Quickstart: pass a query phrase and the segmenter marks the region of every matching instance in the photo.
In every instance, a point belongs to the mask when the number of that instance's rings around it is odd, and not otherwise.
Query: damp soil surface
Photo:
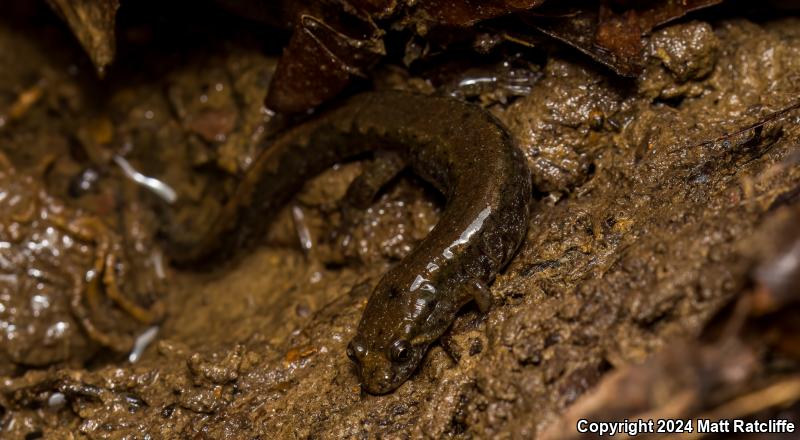
[[[413,377],[388,396],[366,395],[345,352],[369,294],[383,272],[410,252],[436,223],[445,200],[413,174],[403,174],[389,185],[353,227],[346,247],[330,238],[341,224],[338,203],[363,163],[343,163],[309,182],[275,219],[263,241],[227,260],[200,267],[172,266],[161,247],[163,233],[201,234],[267,140],[289,123],[262,107],[267,85],[280,51],[258,27],[226,16],[221,31],[208,31],[211,18],[164,37],[163,22],[132,21],[120,24],[118,59],[101,80],[67,28],[46,9],[20,8],[0,21],[0,438],[10,438],[510,438],[567,438],[556,431],[591,400],[618,403],[634,391],[613,385],[623,377],[638,377],[640,388],[688,392],[684,406],[664,408],[670,401],[656,390],[612,414],[619,419],[643,413],[697,417],[741,396],[798,376],[799,341],[773,318],[769,333],[745,309],[770,261],[786,242],[798,242],[796,205],[800,184],[800,111],[767,117],[795,103],[800,93],[800,17],[765,18],[755,21],[732,14],[691,16],[655,30],[646,42],[647,63],[638,79],[624,79],[573,50],[557,44],[533,57],[531,47],[503,53],[516,65],[528,66],[522,90],[514,79],[492,81],[493,89],[457,95],[483,105],[506,125],[528,160],[537,192],[527,237],[512,261],[491,286],[493,308],[484,315],[468,304]],[[374,87],[442,93],[426,73],[383,64],[372,72]],[[172,205],[132,180],[118,160],[173,187],[181,197]],[[799,390],[793,397],[738,416],[798,417]],[[475,62],[452,75],[504,78],[510,64]],[[140,354],[133,346],[156,328],[156,337]],[[741,366],[726,376],[723,366]]]

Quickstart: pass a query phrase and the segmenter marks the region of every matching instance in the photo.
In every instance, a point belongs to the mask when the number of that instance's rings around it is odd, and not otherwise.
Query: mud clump
[[[132,261],[131,257],[145,259],[134,252],[124,252],[121,238],[97,217],[68,208],[64,203],[48,194],[39,184],[36,176],[18,173],[9,163],[5,156],[0,155],[0,209],[3,213],[0,222],[0,257],[3,274],[0,283],[0,318],[2,329],[0,357],[3,375],[17,375],[25,369],[58,365],[81,366],[103,347],[122,355],[133,349],[134,333],[162,318],[159,297],[158,275],[150,262]],[[136,286],[144,291],[134,292],[121,290],[122,283],[132,291]],[[136,233],[128,235],[132,239],[136,239]]]

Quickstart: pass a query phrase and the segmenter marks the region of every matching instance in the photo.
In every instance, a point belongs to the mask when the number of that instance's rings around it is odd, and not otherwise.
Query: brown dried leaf
[[[106,67],[114,60],[115,52],[115,24],[116,12],[119,7],[119,0],[47,0],[50,5],[67,23],[91,59],[97,70],[99,75],[103,76]]]
[[[562,9],[550,9],[534,16],[527,17],[527,21],[544,33],[574,47],[607,66],[620,75],[631,77],[636,76],[642,71],[644,63],[643,44],[642,37],[649,33],[655,27],[683,16],[692,11],[718,4],[723,0],[670,0],[662,2],[656,1],[647,3],[647,7],[630,8],[618,11],[604,3],[596,9],[582,9],[566,12]]]
[[[449,0],[427,0],[419,5],[420,11],[437,25],[465,27],[470,26],[480,21],[512,13],[535,8],[542,4],[545,0],[461,0],[457,1]]]
[[[583,396],[567,409],[559,420],[544,431],[540,438],[550,440],[568,440],[588,437],[577,432],[576,427],[579,420],[606,421],[673,419],[685,419],[695,416],[710,407],[714,407],[728,395],[747,392],[748,383],[760,367],[755,351],[735,340],[716,345],[700,345],[689,342],[677,342],[649,359],[644,364],[626,366],[609,374],[590,392]]]
[[[398,0],[349,0],[344,3],[348,3],[353,8],[360,13],[365,13],[374,18],[379,19],[387,17],[395,12],[398,7]]]
[[[768,219],[752,245],[752,249],[756,249],[758,262],[753,271],[752,276],[757,286],[753,295],[753,313],[757,315],[766,315],[789,305],[800,303],[800,205],[794,204],[778,210]]]
[[[268,108],[281,113],[298,113],[314,107],[338,95],[350,82],[353,76],[365,76],[364,70],[376,62],[384,53],[382,33],[369,19],[364,21],[366,31],[359,32],[359,36],[350,36],[312,15],[305,15],[300,18],[291,39],[280,60],[271,82],[266,102]]]

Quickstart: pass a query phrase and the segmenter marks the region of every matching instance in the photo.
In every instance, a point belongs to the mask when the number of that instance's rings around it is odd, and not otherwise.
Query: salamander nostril
[[[363,344],[359,343],[352,339],[348,346],[346,352],[347,355],[352,361],[357,362],[365,355],[367,350]]]

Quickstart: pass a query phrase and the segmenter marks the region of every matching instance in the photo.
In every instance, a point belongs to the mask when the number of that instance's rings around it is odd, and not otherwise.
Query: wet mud
[[[646,45],[646,63],[639,78],[625,79],[563,45],[529,60],[523,88],[508,89],[508,64],[500,64],[488,89],[454,95],[481,103],[506,125],[527,158],[536,190],[527,236],[516,256],[490,287],[494,307],[486,314],[468,304],[442,339],[430,349],[415,375],[392,393],[378,397],[365,393],[345,352],[372,288],[387,269],[407,255],[437,223],[445,199],[411,172],[391,182],[353,226],[347,247],[332,239],[342,222],[338,202],[366,162],[342,163],[306,183],[298,195],[278,213],[262,242],[210,267],[172,266],[163,256],[163,234],[198,236],[217,214],[265,142],[290,123],[263,108],[266,87],[279,55],[264,49],[248,30],[197,48],[158,47],[158,33],[134,22],[119,34],[118,61],[102,80],[58,17],[24,9],[0,23],[0,321],[0,428],[3,438],[568,438],[572,417],[625,418],[640,414],[672,414],[663,390],[690,395],[677,413],[688,418],[711,413],[736,397],[796,381],[800,356],[796,332],[798,271],[777,271],[776,260],[797,254],[797,205],[800,182],[800,110],[764,118],[797,102],[800,91],[800,19],[691,16],[654,30]],[[440,82],[429,72],[384,65],[374,72],[376,86],[451,94],[459,76]],[[779,401],[736,416],[799,418],[800,391]],[[155,177],[176,190],[180,199],[172,204],[132,179],[119,164],[120,156],[142,175]],[[129,356],[136,338],[156,326],[157,336],[132,363]],[[627,380],[641,384],[636,394],[619,384]]]

